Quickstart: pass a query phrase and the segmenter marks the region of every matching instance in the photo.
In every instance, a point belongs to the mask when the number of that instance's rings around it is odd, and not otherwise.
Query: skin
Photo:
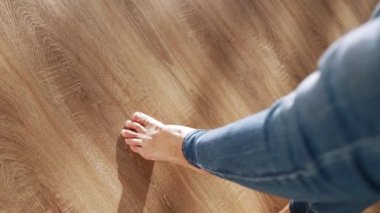
[[[205,171],[197,168],[190,164],[185,158],[182,152],[182,147],[183,141],[186,135],[195,129],[188,127],[177,125],[167,125],[141,112],[134,112],[130,119],[126,120],[124,127],[121,131],[121,135],[125,138],[125,142],[133,152],[138,154],[147,160],[161,161],[178,164],[184,166],[201,173],[209,174]],[[290,213],[288,205],[278,213]]]

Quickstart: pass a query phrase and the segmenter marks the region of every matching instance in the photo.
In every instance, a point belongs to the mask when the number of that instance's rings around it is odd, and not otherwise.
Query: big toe
[[[145,114],[141,112],[135,112],[132,116],[131,118],[132,120],[141,124],[145,126],[153,126],[162,127],[164,124],[150,116]]]

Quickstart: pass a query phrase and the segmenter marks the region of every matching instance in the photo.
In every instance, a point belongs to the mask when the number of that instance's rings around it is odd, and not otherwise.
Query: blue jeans
[[[209,130],[197,130],[190,133],[184,138],[183,152],[187,160],[192,164],[222,178],[238,183],[247,187],[285,197],[306,203],[309,209],[307,212],[359,212],[380,199],[380,19],[379,10],[376,10],[372,20],[338,40],[324,53],[319,62],[319,70],[310,75],[299,85],[297,89],[276,102],[270,107],[263,111],[220,128]]]

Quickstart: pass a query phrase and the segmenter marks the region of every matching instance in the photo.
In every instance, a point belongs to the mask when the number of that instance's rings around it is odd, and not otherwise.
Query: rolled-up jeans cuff
[[[196,150],[197,146],[197,141],[201,135],[202,135],[207,131],[205,130],[198,129],[191,132],[186,135],[183,141],[182,147],[182,151],[185,158],[189,163],[196,167],[201,168],[201,166],[197,160],[197,154]]]

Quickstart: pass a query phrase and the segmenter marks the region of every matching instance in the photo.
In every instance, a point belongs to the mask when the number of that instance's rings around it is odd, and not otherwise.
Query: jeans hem
[[[197,130],[195,130],[187,134],[183,140],[182,147],[182,152],[186,160],[192,165],[198,168],[202,168],[197,164],[196,150],[195,152],[196,146],[196,141],[195,141],[200,132],[204,132],[206,130],[199,129]]]

